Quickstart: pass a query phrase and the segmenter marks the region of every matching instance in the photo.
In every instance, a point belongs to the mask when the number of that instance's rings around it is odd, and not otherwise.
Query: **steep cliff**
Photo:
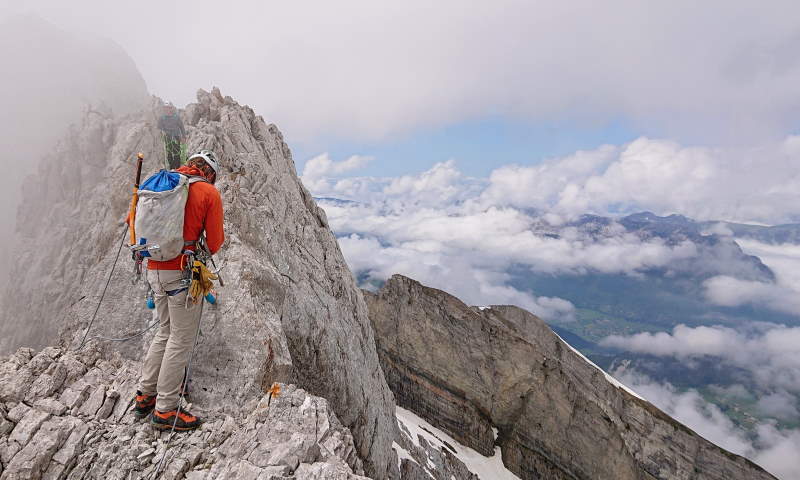
[[[210,412],[240,417],[247,415],[248,401],[259,398],[273,382],[294,383],[311,394],[327,399],[341,422],[351,430],[367,474],[379,479],[396,475],[396,461],[390,447],[396,432],[392,397],[380,369],[364,300],[343,258],[325,216],[299,181],[289,150],[277,128],[217,90],[198,92],[198,103],[187,106],[183,113],[190,149],[213,148],[225,169],[216,185],[223,196],[227,240],[218,259],[226,286],[220,289],[218,305],[205,310],[194,362],[195,402],[209,408]],[[163,166],[163,149],[151,110],[119,118],[91,111],[43,162],[40,170],[25,184],[25,199],[19,214],[20,243],[13,253],[16,260],[4,298],[0,336],[5,352],[22,345],[40,347],[60,339],[65,346],[76,347],[95,312],[108,279],[108,291],[88,334],[119,337],[140,331],[152,321],[144,302],[145,286],[140,282],[132,285],[131,263],[124,250],[117,261],[134,172],[133,157],[138,150],[145,154],[145,176]],[[150,336],[120,344],[101,343],[104,349],[115,350],[130,359],[140,359]]]
[[[504,465],[522,479],[616,480],[687,479],[774,479],[754,463],[715,446],[642,399],[622,388],[560,339],[540,318],[514,306],[469,307],[445,292],[430,288],[396,274],[375,295],[365,291],[383,370],[399,405],[415,412],[462,443],[488,456],[494,452],[495,440],[492,428],[500,430],[496,442],[502,449]]]

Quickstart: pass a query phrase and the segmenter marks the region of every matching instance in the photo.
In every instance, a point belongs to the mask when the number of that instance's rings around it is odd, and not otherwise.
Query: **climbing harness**
[[[186,300],[186,306],[189,307],[189,302],[197,303],[200,299],[204,298],[210,304],[216,304],[216,295],[213,289],[213,284],[212,280],[219,280],[220,286],[224,285],[212,255],[206,245],[205,238],[201,235],[197,242],[189,241],[185,242],[185,249],[182,256],[183,274],[183,278],[181,282],[181,287],[189,291]],[[214,267],[214,271],[208,269],[207,265],[210,261]],[[194,246],[195,250],[188,249],[189,246]]]

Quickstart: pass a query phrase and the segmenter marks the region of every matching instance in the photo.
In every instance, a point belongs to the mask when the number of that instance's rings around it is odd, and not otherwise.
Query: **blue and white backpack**
[[[133,249],[139,251],[143,257],[151,258],[158,261],[165,261],[173,259],[180,255],[184,248],[183,230],[184,224],[184,213],[190,184],[200,181],[207,181],[204,177],[189,176],[173,171],[161,170],[147,179],[139,188],[135,222],[136,245]]]

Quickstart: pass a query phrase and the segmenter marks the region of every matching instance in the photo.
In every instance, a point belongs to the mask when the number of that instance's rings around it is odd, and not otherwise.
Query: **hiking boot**
[[[182,411],[180,413],[176,410],[165,412],[154,410],[151,417],[151,423],[154,428],[161,430],[171,430],[174,423],[175,427],[175,431],[185,431],[197,429],[202,424],[202,420],[198,417],[192,415],[188,412]]]
[[[145,418],[147,416],[154,410],[156,402],[156,395],[145,395],[141,392],[137,390],[135,398],[135,406],[133,411],[136,418],[139,419]]]

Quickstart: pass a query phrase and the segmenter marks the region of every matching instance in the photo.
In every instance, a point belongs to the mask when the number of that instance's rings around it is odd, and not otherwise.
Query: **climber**
[[[134,415],[138,418],[143,418],[152,413],[151,422],[157,429],[171,429],[174,423],[176,432],[198,428],[202,419],[178,408],[184,377],[184,371],[191,353],[202,310],[202,295],[199,303],[186,298],[190,291],[184,280],[184,260],[187,256],[182,254],[171,260],[163,261],[148,260],[147,279],[153,291],[155,306],[160,323],[159,329],[153,339],[142,368],[142,373],[135,401]],[[214,184],[221,169],[213,151],[202,150],[188,158],[187,165],[178,168],[176,172],[192,177],[202,177],[207,181],[197,181],[189,184],[189,192],[184,211],[183,239],[187,249],[195,251],[195,245],[205,229],[205,245],[210,254],[215,254],[224,242],[222,199]]]
[[[167,168],[171,169],[175,169],[181,166],[181,152],[184,139],[186,135],[184,127],[176,108],[170,103],[163,107],[161,116],[158,122],[158,127],[162,132],[165,147]]]

